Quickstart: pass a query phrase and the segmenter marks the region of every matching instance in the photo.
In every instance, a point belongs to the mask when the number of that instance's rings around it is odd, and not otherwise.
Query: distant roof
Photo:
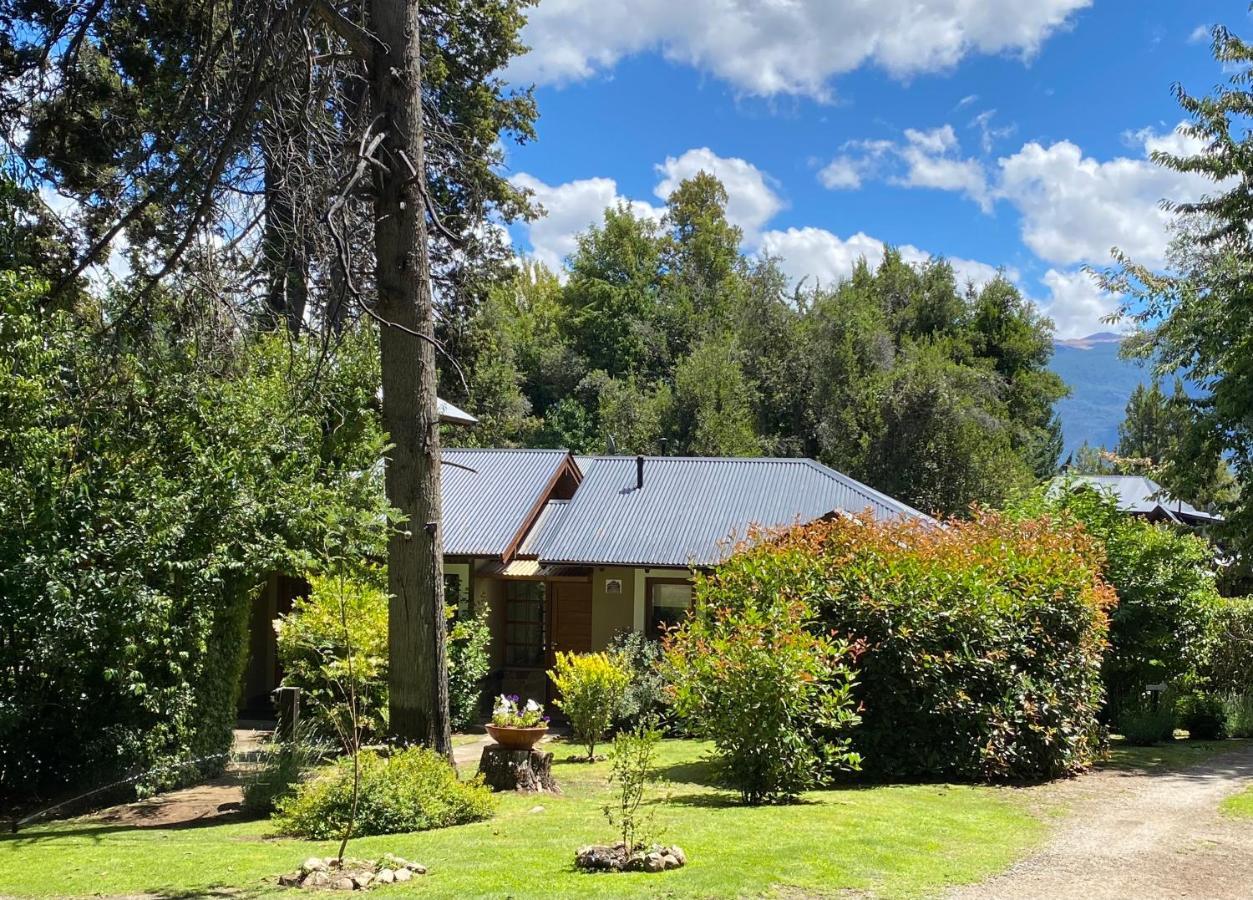
[[[447,449],[442,454],[445,465],[441,468],[444,552],[448,555],[502,556],[510,551],[521,537],[521,533],[542,509],[542,504],[571,456],[564,450],[518,449]]]
[[[437,407],[439,422],[447,424],[473,425],[478,422],[477,418],[441,398],[437,398]]]
[[[1189,524],[1199,524],[1222,521],[1222,517],[1204,511],[1168,495],[1158,483],[1146,477],[1140,476],[1096,475],[1082,475],[1059,478],[1055,484],[1069,483],[1073,486],[1090,486],[1113,494],[1121,511],[1133,514],[1160,517]]]
[[[911,518],[930,519],[916,510],[834,470],[807,459],[656,457],[645,458],[643,489],[636,489],[636,458],[615,456],[577,459],[585,476],[572,500],[561,510],[561,520],[535,547],[543,564],[608,564],[652,566],[713,565],[727,557],[731,537],[745,537],[750,526],[779,527],[811,521],[835,512],[856,514],[869,510],[876,519]]]

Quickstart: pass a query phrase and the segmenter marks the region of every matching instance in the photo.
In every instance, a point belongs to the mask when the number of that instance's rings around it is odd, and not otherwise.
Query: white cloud
[[[1043,311],[1053,319],[1056,327],[1056,336],[1063,339],[1086,336],[1103,327],[1101,319],[1115,311],[1120,301],[1119,297],[1102,290],[1091,275],[1083,270],[1065,271],[1049,269],[1041,279],[1049,291],[1049,298],[1041,304]]]
[[[783,208],[784,203],[768,183],[768,176],[744,159],[719,157],[708,148],[694,148],[677,157],[669,157],[655,168],[663,179],[655,186],[654,195],[665,201],[682,181],[703,171],[718,178],[727,191],[727,219],[743,230],[746,243],[755,245],[759,236],[760,228]]]
[[[745,93],[760,95],[791,94],[827,97],[833,77],[868,65],[877,65],[897,77],[951,68],[970,54],[1016,53],[1028,58],[1055,31],[1066,26],[1072,13],[1091,4],[1091,0],[878,0],[872,4],[807,0],[764,2],[756,0],[546,0],[531,10],[521,39],[532,49],[511,67],[512,80],[555,83],[586,78],[610,68],[624,56],[657,49],[667,58],[712,73]]]
[[[867,168],[863,160],[845,155],[836,157],[819,171],[818,176],[821,183],[826,187],[833,190],[844,189],[860,189]]]
[[[997,111],[993,109],[987,109],[975,116],[970,122],[968,127],[979,129],[981,148],[986,155],[991,153],[997,141],[1008,137],[1013,134],[1017,127],[1012,124],[1004,126],[993,126],[992,121]]]
[[[860,231],[845,239],[825,229],[813,227],[766,231],[762,236],[760,253],[780,258],[781,268],[795,283],[806,277],[811,285],[815,282],[830,285],[850,276],[858,261],[863,258],[872,267],[877,266],[884,257],[885,243]],[[986,284],[998,275],[997,268],[982,262],[959,258],[948,258],[960,286],[970,281],[977,285]],[[906,244],[898,247],[904,261],[915,264],[926,262],[932,255],[914,246]],[[1019,273],[1011,269],[1004,274],[1011,280],[1016,280]]]
[[[1200,24],[1194,28],[1188,37],[1188,43],[1193,44],[1208,43],[1211,37],[1211,26],[1207,24]]]
[[[643,201],[629,200],[618,195],[616,181],[608,178],[581,179],[554,186],[549,185],[524,172],[511,178],[512,183],[531,191],[546,213],[526,226],[533,255],[556,273],[563,272],[565,259],[577,249],[577,236],[601,220],[606,209],[624,201],[639,215],[659,217],[662,211]]]
[[[979,99],[979,95],[975,94],[965,95],[954,107],[955,110],[959,110],[968,106],[974,103]]]
[[[1199,146],[1198,142],[1177,132],[1160,135],[1148,129],[1135,134],[1145,154],[1137,159],[1121,157],[1102,162],[1084,155],[1078,145],[1062,140],[1046,147],[1034,141],[1023,146],[1016,154],[999,160],[997,194],[1019,209],[1023,241],[1034,253],[1052,264],[1105,263],[1115,245],[1138,261],[1153,266],[1164,265],[1171,214],[1161,208],[1161,201],[1195,199],[1214,185],[1202,176],[1175,172],[1156,165],[1146,156],[1155,149],[1191,153]]]

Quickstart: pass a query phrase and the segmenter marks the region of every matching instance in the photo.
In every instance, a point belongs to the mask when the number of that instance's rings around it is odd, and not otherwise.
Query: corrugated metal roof
[[[441,398],[437,398],[437,411],[440,422],[447,424],[472,425],[478,422],[477,418]]]
[[[562,450],[508,449],[447,449],[442,456],[446,464],[442,469],[443,533],[444,550],[447,555],[499,556],[506,552],[542,498],[543,492],[568,457],[568,452]]]
[[[1170,496],[1157,482],[1142,476],[1092,475],[1064,476],[1056,480],[1056,485],[1090,486],[1113,494],[1120,510],[1128,513],[1151,515],[1157,512],[1169,518],[1197,522],[1221,521],[1222,517],[1211,514]]]
[[[562,519],[569,500],[554,499],[547,502],[517,550],[517,556],[525,558],[537,558],[539,554],[538,548],[543,545],[544,541],[554,534]]]
[[[833,512],[859,513],[868,510],[878,519],[927,516],[836,471],[807,459],[650,457],[645,460],[643,489],[637,490],[635,457],[596,457],[584,470],[584,479],[564,511],[560,525],[537,546],[540,558],[545,564],[570,563],[675,566],[716,564],[728,555],[731,537],[744,537],[751,526],[778,527],[814,520]]]

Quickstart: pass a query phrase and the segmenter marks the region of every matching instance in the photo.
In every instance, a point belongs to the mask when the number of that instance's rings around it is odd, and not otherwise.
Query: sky
[[[1247,2],[1206,0],[539,0],[523,33],[530,52],[514,61],[505,76],[514,84],[534,84],[540,113],[537,141],[506,147],[508,175],[534,192],[547,216],[510,229],[517,247],[557,269],[608,204],[620,201],[655,216],[676,184],[703,169],[721,178],[729,193],[728,216],[743,229],[746,254],[778,256],[789,277],[828,284],[848,274],[859,256],[875,263],[888,243],[914,261],[943,255],[962,278],[982,283],[1001,270],[1053,319],[1061,339],[1111,329],[1100,320],[1117,307],[1119,298],[1102,293],[1084,267],[1107,267],[1115,245],[1150,267],[1164,265],[1169,220],[1159,201],[1196,198],[1208,183],[1162,169],[1147,158],[1156,149],[1185,153],[1197,144],[1175,130],[1184,117],[1171,91],[1174,83],[1201,94],[1226,78],[1210,55],[1210,27],[1218,22],[1247,37],[1251,30]]]

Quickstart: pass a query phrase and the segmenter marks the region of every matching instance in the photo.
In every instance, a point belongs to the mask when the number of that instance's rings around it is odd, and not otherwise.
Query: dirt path
[[[998,877],[951,893],[950,898],[1047,898],[1051,900],[1121,898],[1152,900],[1159,898],[1253,898],[1253,823],[1223,817],[1218,810],[1219,801],[1253,782],[1253,746],[1187,769],[1161,772],[1100,772],[1063,784],[1041,789],[1043,802],[1061,801],[1068,809],[1048,844]]]

